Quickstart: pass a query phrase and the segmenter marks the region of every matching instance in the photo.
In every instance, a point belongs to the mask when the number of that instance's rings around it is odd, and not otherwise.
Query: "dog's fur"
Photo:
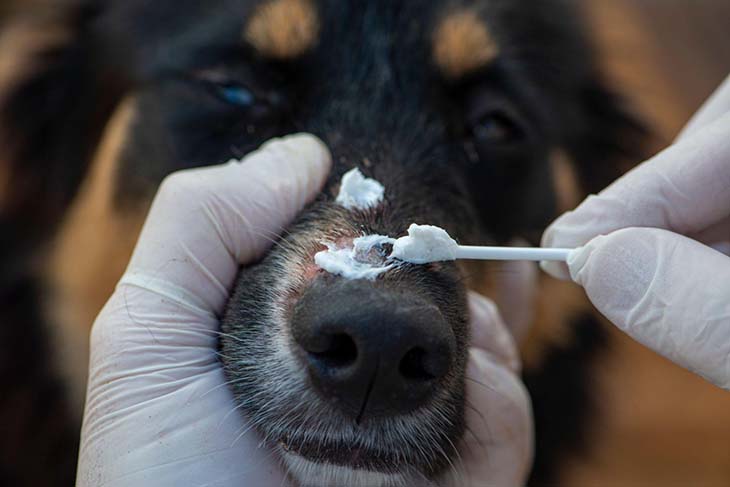
[[[35,24],[21,23],[5,32],[3,49],[21,61],[0,74],[0,269],[2,373],[5,392],[0,409],[5,434],[0,445],[0,481],[7,485],[59,485],[73,478],[75,434],[84,379],[84,340],[94,316],[120,275],[154,190],[164,176],[178,169],[220,163],[247,153],[269,138],[295,131],[311,131],[324,139],[334,152],[335,166],[324,194],[289,231],[285,241],[259,265],[245,272],[230,304],[224,326],[236,339],[222,341],[223,356],[239,358],[225,364],[228,375],[239,380],[234,392],[267,437],[274,441],[316,421],[310,410],[299,411],[298,422],[282,422],[284,412],[296,406],[294,393],[305,394],[320,411],[329,411],[326,401],[310,392],[291,357],[279,362],[276,391],[290,390],[273,398],[259,379],[273,370],[265,366],[288,351],[280,345],[287,333],[287,304],[307,291],[306,269],[321,237],[352,237],[362,232],[400,235],[411,221],[439,224],[464,242],[506,242],[518,236],[535,243],[548,221],[588,192],[598,191],[618,174],[618,163],[635,149],[639,130],[600,81],[574,11],[562,0],[536,2],[368,0],[223,0],[219,2],[89,1],[45,13]],[[534,485],[555,480],[561,462],[582,444],[591,410],[588,384],[593,362],[604,344],[601,328],[582,305],[559,306],[573,299],[544,290],[540,296],[553,296],[538,309],[537,326],[525,348],[529,354],[525,378],[533,398],[537,431]],[[331,449],[320,460],[337,457],[337,443],[364,437],[379,448],[389,446],[388,435],[409,434],[414,442],[435,438],[434,449],[416,456],[414,443],[393,470],[374,461],[367,465],[393,474],[438,476],[450,458],[439,453],[462,434],[463,372],[457,367],[431,404],[400,423],[372,420],[359,431],[332,411],[328,425],[342,435],[321,440]],[[499,272],[438,265],[402,270],[378,282],[385,289],[404,289],[432,300],[455,329],[462,354],[467,340],[464,279],[480,289]],[[354,165],[386,184],[386,204],[375,211],[347,214],[331,203],[340,176]],[[469,125],[487,114],[495,144],[477,141]],[[227,96],[241,85],[251,90],[261,108],[241,107]],[[45,34],[18,54],[17,38],[30,32]],[[430,418],[435,408],[446,411],[451,428],[437,427]],[[258,367],[241,369],[242,359]]]

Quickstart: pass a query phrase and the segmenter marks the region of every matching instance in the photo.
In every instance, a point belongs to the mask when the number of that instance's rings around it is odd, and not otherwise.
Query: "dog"
[[[221,357],[237,402],[301,483],[309,482],[292,464],[305,462],[314,472],[338,466],[359,482],[439,480],[455,455],[452,447],[464,433],[466,347],[469,340],[466,288],[499,296],[499,267],[446,263],[403,267],[372,282],[345,281],[313,268],[313,256],[328,238],[350,239],[368,233],[400,236],[412,222],[440,225],[463,244],[506,244],[519,237],[535,245],[549,221],[616,177],[625,161],[633,158],[642,131],[617,96],[603,83],[578,13],[566,1],[417,0],[233,0],[168,2],[80,0],[10,24],[0,46],[10,64],[0,72],[0,261],[4,399],[0,403],[3,434],[0,479],[5,485],[65,485],[72,484],[87,362],[87,336],[94,318],[122,273],[158,183],[171,172],[241,158],[270,138],[294,132],[312,132],[333,151],[334,168],[323,192],[260,263],[242,271],[222,322]],[[589,308],[566,287],[546,280],[538,296],[535,328],[524,342],[525,380],[532,397],[536,426],[536,457],[530,485],[544,485],[558,480],[561,465],[583,447],[591,417],[590,370],[606,346],[602,329]],[[342,174],[355,167],[386,185],[385,202],[367,211],[346,211],[334,203]],[[444,366],[433,366],[435,351],[417,340],[445,335],[451,343]],[[366,358],[348,380],[331,379],[360,353]],[[402,331],[399,343],[384,338],[385,326]]]

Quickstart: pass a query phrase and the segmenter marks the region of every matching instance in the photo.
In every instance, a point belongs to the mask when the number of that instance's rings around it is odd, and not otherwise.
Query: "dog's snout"
[[[390,293],[383,289],[376,289],[369,281],[340,282],[333,284],[317,283],[308,290],[296,306],[292,322],[292,331],[301,356],[305,362],[312,384],[323,397],[359,421],[364,416],[390,416],[409,412],[424,404],[438,386],[439,380],[450,371],[455,351],[455,339],[452,330],[435,305],[431,305],[411,296]]]

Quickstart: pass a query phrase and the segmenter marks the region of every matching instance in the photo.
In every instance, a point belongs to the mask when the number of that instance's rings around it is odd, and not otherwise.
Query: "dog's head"
[[[31,214],[41,227],[55,221],[76,196],[72,227],[95,210],[105,222],[125,220],[145,207],[161,179],[174,170],[219,163],[244,155],[272,137],[294,132],[313,132],[325,141],[334,155],[334,169],[325,190],[259,264],[243,271],[224,319],[221,347],[226,372],[240,407],[300,479],[396,483],[440,476],[453,457],[464,427],[466,349],[469,336],[464,269],[450,263],[400,267],[372,281],[350,281],[324,273],[313,262],[326,240],[346,243],[363,234],[401,236],[412,222],[439,225],[463,243],[505,243],[518,236],[536,243],[545,224],[583,192],[597,190],[616,174],[615,162],[632,127],[600,83],[574,13],[563,1],[242,0],[157,2],[134,1],[98,2],[80,9],[37,64],[9,90],[3,112],[10,137],[4,173],[11,189],[1,203],[8,218]],[[334,203],[343,173],[355,167],[385,185],[384,200],[373,208],[348,210]]]

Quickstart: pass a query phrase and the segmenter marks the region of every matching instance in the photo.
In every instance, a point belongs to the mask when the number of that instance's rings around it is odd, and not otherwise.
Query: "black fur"
[[[587,423],[581,428],[575,428],[577,420],[593,417],[598,411],[597,398],[593,396],[592,379],[593,367],[607,351],[608,338],[602,324],[593,315],[587,314],[571,322],[573,336],[569,345],[551,348],[543,358],[543,365],[537,369],[525,371],[524,380],[532,399],[535,418],[535,450],[540,453],[536,456],[529,486],[536,487],[554,485],[561,463],[571,457],[581,457],[590,451],[589,435],[591,427]]]
[[[54,349],[47,340],[47,332],[38,302],[43,286],[33,274],[34,263],[27,254],[27,250],[13,241],[18,226],[0,218],[0,361],[0,381],[4,389],[0,401],[0,486],[35,486],[72,485],[74,481],[79,428],[78,414],[69,410],[64,391],[64,386],[53,366]]]
[[[97,6],[83,4],[66,12],[47,14],[34,26],[39,30],[61,26],[65,33],[65,39],[37,52],[27,53],[30,71],[25,80],[12,86],[8,93],[2,93],[0,109],[0,143],[4,148],[3,161],[11,175],[12,184],[1,211],[9,218],[21,217],[24,224],[20,229],[19,237],[34,241],[51,235],[76,192],[87,171],[89,162],[106,122],[112,113],[124,90],[125,78],[106,64],[98,37],[89,31],[98,15]]]

